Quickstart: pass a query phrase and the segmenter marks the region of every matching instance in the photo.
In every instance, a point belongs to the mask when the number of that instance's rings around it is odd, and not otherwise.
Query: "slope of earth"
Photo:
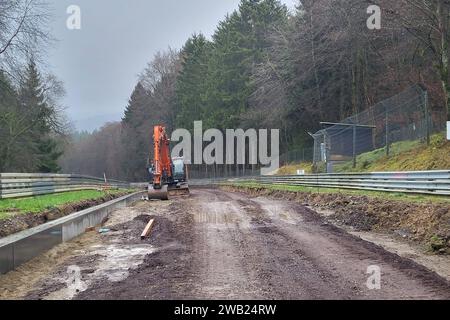
[[[450,170],[450,141],[447,141],[444,134],[432,135],[430,147],[420,141],[405,141],[394,143],[391,147],[391,156],[387,157],[385,148],[376,150],[371,152],[360,155],[357,159],[357,167],[353,168],[352,162],[348,162],[334,167],[335,172],[368,172],[391,171],[411,171],[434,170]]]

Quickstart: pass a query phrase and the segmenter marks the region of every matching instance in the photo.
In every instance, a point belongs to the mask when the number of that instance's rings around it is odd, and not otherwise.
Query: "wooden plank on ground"
[[[143,240],[149,236],[151,231],[154,224],[154,219],[151,219],[149,223],[148,223],[141,236],[141,240]]]

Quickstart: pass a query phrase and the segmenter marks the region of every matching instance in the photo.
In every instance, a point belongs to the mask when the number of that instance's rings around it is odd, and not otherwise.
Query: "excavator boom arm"
[[[167,136],[164,126],[155,126],[154,129],[153,140],[154,138],[154,161],[153,184],[156,187],[161,187],[164,182],[164,178],[171,177],[172,175],[172,166],[170,154],[170,140]]]

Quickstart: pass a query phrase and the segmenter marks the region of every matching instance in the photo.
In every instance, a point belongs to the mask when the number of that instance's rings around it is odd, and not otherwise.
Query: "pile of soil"
[[[352,195],[337,193],[315,193],[284,191],[271,190],[263,187],[259,188],[236,186],[223,186],[223,190],[245,193],[255,197],[262,196],[274,199],[282,199],[299,203],[306,206],[329,210],[333,212],[328,218],[339,224],[352,227],[359,231],[373,231],[391,234],[409,240],[417,242],[424,245],[433,252],[441,254],[450,254],[450,205],[443,203],[416,203],[400,200],[392,200],[376,197]]]
[[[8,218],[0,220],[0,238],[8,236],[40,225],[66,216],[70,214],[90,208],[104,203],[121,197],[128,193],[124,192],[123,193],[113,194],[108,194],[94,200],[86,200],[61,206],[62,207],[53,208],[44,212],[38,213],[18,213]]]
[[[171,203],[167,210],[162,209],[162,215],[153,215],[143,214],[129,221],[111,228],[120,232],[120,239],[114,240],[121,244],[128,244],[132,243],[141,244],[145,243],[158,247],[157,251],[145,257],[144,262],[138,267],[129,271],[130,275],[126,280],[114,283],[101,280],[94,283],[86,291],[82,292],[75,297],[76,300],[90,300],[95,299],[99,300],[142,299],[156,300],[167,299],[183,299],[191,294],[191,285],[187,286],[182,282],[189,281],[192,276],[192,258],[194,245],[193,218],[185,204],[177,203]],[[141,240],[139,235],[151,219],[155,219],[155,223],[150,235],[147,239]],[[75,264],[80,265],[78,260]]]

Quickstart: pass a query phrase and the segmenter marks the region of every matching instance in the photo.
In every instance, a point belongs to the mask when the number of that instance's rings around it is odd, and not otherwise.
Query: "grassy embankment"
[[[12,216],[12,215],[28,213],[38,213],[62,206],[79,203],[80,201],[93,200],[99,199],[109,194],[112,195],[116,195],[125,193],[129,190],[110,190],[106,191],[92,190],[85,190],[81,191],[77,191],[31,197],[15,199],[0,199],[0,220],[5,219]]]
[[[361,190],[326,188],[322,188],[298,186],[274,185],[264,185],[252,182],[240,182],[238,183],[229,183],[223,184],[243,188],[256,189],[260,188],[277,191],[297,192],[308,193],[335,194],[362,196],[368,196],[376,198],[381,198],[387,200],[410,201],[412,202],[423,203],[429,202],[434,203],[446,203],[450,204],[450,198],[447,196],[421,195],[416,194],[398,193],[394,192],[392,193],[379,191]]]
[[[362,154],[357,157],[357,165],[354,169],[352,161],[346,162],[335,166],[333,170],[337,173],[354,172],[402,171],[442,170],[450,170],[450,141],[447,141],[444,134],[437,134],[432,136],[430,146],[428,146],[422,141],[405,141],[394,143],[391,145],[389,158],[386,154],[386,148],[379,149],[366,153]],[[312,172],[312,163],[302,163],[296,164],[294,163],[280,168],[277,174],[282,175],[292,175],[296,174],[297,170],[305,170],[307,174]]]
[[[419,141],[403,141],[392,144],[390,157],[386,156],[386,149],[384,148],[363,154],[357,157],[357,168],[352,168],[352,162],[344,163],[335,167],[335,172],[366,172],[389,171],[411,171],[434,170],[445,170],[450,169],[450,143],[443,134],[432,135],[430,147],[426,143]]]

